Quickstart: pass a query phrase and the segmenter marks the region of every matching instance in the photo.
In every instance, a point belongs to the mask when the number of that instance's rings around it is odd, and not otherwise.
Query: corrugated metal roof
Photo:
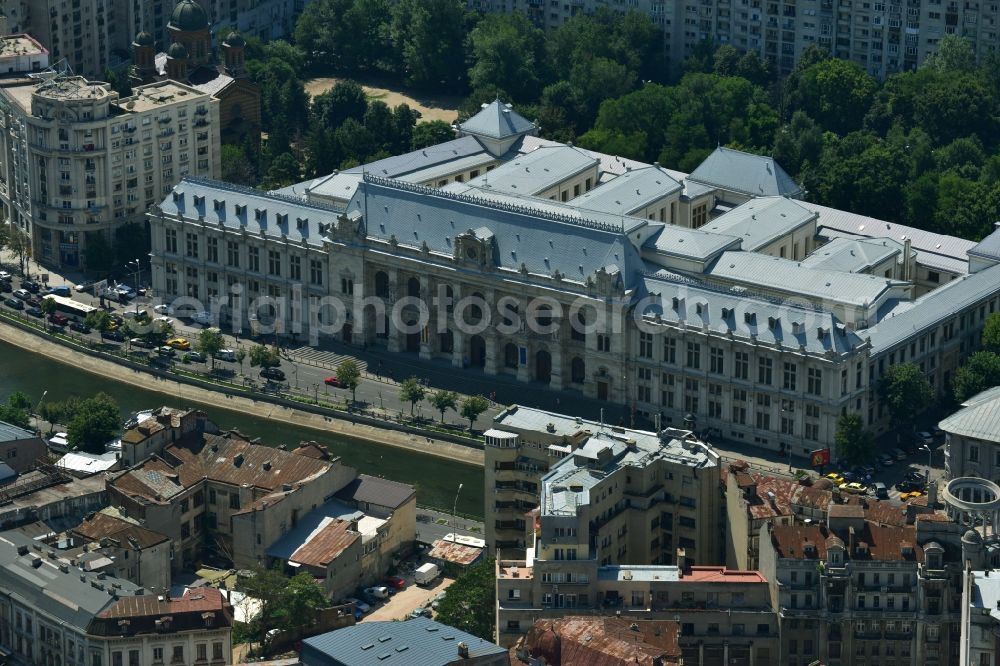
[[[361,537],[360,533],[351,529],[352,523],[336,519],[329,519],[308,538],[288,559],[293,562],[316,567],[325,568]]]
[[[786,293],[790,296],[803,296],[833,303],[845,303],[861,306],[873,305],[898,283],[880,276],[811,269],[795,261],[752,252],[741,252],[729,251],[722,254],[705,273],[706,278],[719,279],[738,285],[752,285]]]
[[[503,139],[519,134],[528,133],[535,129],[535,125],[513,110],[512,106],[497,100],[486,105],[476,114],[459,125],[461,132],[497,139]]]
[[[0,442],[8,442],[34,438],[37,436],[32,432],[6,422],[0,421]]]
[[[964,407],[940,422],[938,427],[948,433],[986,441],[1000,443],[1000,395],[992,391],[988,396],[982,398],[978,395],[971,400],[971,406]]]
[[[123,546],[132,543],[144,549],[170,540],[167,536],[102,512],[98,512],[88,516],[76,527],[70,531],[90,540],[99,541],[104,538],[111,538],[120,542]]]
[[[701,163],[689,176],[689,180],[757,197],[762,196],[799,196],[802,192],[801,187],[770,157],[756,155],[720,146]]]
[[[756,251],[787,235],[816,219],[817,215],[797,202],[783,197],[760,197],[748,201],[717,218],[701,228],[705,231],[739,237],[742,242],[742,249],[746,251]]]
[[[680,183],[670,176],[666,169],[656,166],[628,171],[571,200],[569,204],[583,209],[615,214],[630,214],[644,208],[658,200],[680,191],[682,187]]]
[[[484,553],[484,549],[466,545],[446,540],[435,540],[432,545],[432,549],[428,554],[428,558],[449,562],[463,566],[470,566],[480,559]]]
[[[647,258],[652,262],[656,262],[655,255],[660,255],[706,262],[727,250],[736,250],[740,248],[740,239],[734,236],[718,233],[711,233],[697,229],[690,229],[673,225],[663,225],[660,230],[650,235],[642,246]]]
[[[900,343],[911,340],[922,333],[933,329],[967,309],[1000,293],[1000,265],[996,265],[973,274],[961,276],[916,300],[911,308],[882,320],[862,333],[871,341],[873,355],[885,353]]]
[[[810,268],[846,272],[860,272],[868,270],[895,255],[902,257],[903,245],[894,240],[886,238],[878,239],[869,239],[838,237],[814,251],[809,257],[802,260],[801,264]]]
[[[968,250],[968,254],[991,259],[996,259],[1000,260],[1000,228],[998,228],[973,247]]]
[[[362,512],[337,500],[331,500],[318,507],[299,519],[298,524],[284,534],[267,549],[268,556],[285,560],[293,559],[294,555],[314,538],[321,533],[326,526],[336,522],[349,523],[358,521],[365,516]]]
[[[541,146],[530,152],[516,157],[477,177],[468,181],[469,186],[487,188],[497,191],[526,195],[536,195],[590,168],[597,172],[598,160],[573,146],[550,146]]]
[[[414,665],[427,666],[443,666],[459,660],[457,644],[463,643],[468,647],[470,659],[507,653],[505,649],[471,634],[426,618],[416,618],[403,622],[365,622],[302,640],[302,661],[305,666],[334,663],[350,666]]]

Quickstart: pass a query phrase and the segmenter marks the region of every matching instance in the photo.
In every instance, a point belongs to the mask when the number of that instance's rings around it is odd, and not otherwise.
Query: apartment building
[[[176,598],[161,594],[152,594],[128,581],[97,573],[88,572],[60,557],[57,551],[25,535],[14,531],[0,533],[0,645],[7,663],[22,666],[59,663],[74,666],[115,666],[119,664],[180,663],[232,664],[231,642],[232,610],[218,590],[203,588],[188,591]]]
[[[486,500],[484,510],[487,546],[499,556],[520,554],[535,544],[535,517],[525,515],[540,506],[538,519],[544,523],[548,515],[557,509],[544,503],[553,499],[548,483],[558,490],[558,510],[567,522],[563,529],[579,535],[580,559],[596,559],[602,563],[673,564],[678,551],[685,552],[690,562],[713,563],[721,561],[722,542],[719,537],[718,455],[688,431],[668,429],[658,433],[625,428],[516,405],[495,416],[493,427],[485,433]],[[556,536],[554,542],[576,545],[578,540]],[[672,507],[664,520],[662,503]],[[621,536],[630,530],[631,537],[625,542]]]
[[[935,537],[955,533],[938,520],[916,520],[913,525],[895,526],[868,522],[860,505],[832,505],[825,523],[768,526],[760,541],[760,569],[771,585],[772,600],[780,616],[781,648],[779,663],[795,666],[819,661],[829,664],[954,664],[958,660],[962,562],[959,553],[967,550]]]
[[[962,666],[996,666],[1000,652],[1000,578],[994,570],[976,570],[968,566],[963,574],[963,586],[961,632],[961,651],[958,663]]]
[[[34,38],[27,34],[13,34],[5,31],[0,39],[0,75],[6,75],[30,72],[39,72],[49,67],[49,51]]]
[[[4,463],[17,473],[27,472],[35,467],[36,462],[47,462],[48,449],[44,440],[37,434],[6,422],[0,421],[0,463]]]
[[[138,87],[131,97],[121,99],[108,85],[81,77],[48,73],[7,82],[0,90],[0,123],[4,128],[0,142],[0,209],[4,218],[16,224],[31,237],[33,258],[42,263],[60,268],[85,268],[88,241],[100,235],[110,244],[115,230],[128,221],[141,222],[147,209],[187,175],[213,176],[220,172],[219,116],[218,101],[194,88],[169,80]]]
[[[208,553],[232,561],[237,568],[249,568],[267,561],[267,548],[300,522],[302,517],[328,500],[356,476],[355,470],[342,464],[338,459],[323,458],[253,444],[233,431],[220,435],[205,434],[197,440],[186,439],[169,445],[160,453],[128,469],[108,481],[108,501],[127,517],[139,521],[145,528],[168,535],[173,543],[173,571],[192,567]]]
[[[676,565],[597,565],[595,561],[560,563],[518,560],[504,560],[497,563],[497,643],[509,646],[516,644],[540,624],[576,615],[619,617],[626,622],[639,620],[672,621],[680,624],[678,643],[686,665],[725,663],[756,664],[779,663],[778,617],[771,607],[767,581],[760,572],[731,570],[724,567]]]
[[[998,13],[997,3],[932,0],[901,3],[883,2],[854,3],[844,0],[658,0],[578,0],[569,3],[547,2],[540,0],[467,0],[468,7],[485,12],[522,12],[538,25],[548,28],[557,27],[573,16],[606,7],[616,11],[636,10],[648,15],[664,32],[666,52],[672,62],[680,63],[707,39],[717,45],[730,44],[742,52],[754,51],[771,65],[772,71],[787,75],[807,47],[816,45],[838,57],[855,62],[880,79],[899,72],[912,70],[922,64],[945,35],[957,35],[970,40],[977,55],[982,57],[998,47]]]
[[[115,507],[108,507],[86,516],[79,524],[68,531],[68,538],[55,539],[55,548],[67,547],[73,550],[78,561],[88,561],[92,569],[99,558],[104,558],[101,569],[118,578],[128,580],[150,591],[161,593],[169,591],[171,583],[171,561],[173,554],[171,540],[166,535],[144,528],[135,520],[126,519]],[[62,554],[69,556],[68,550]]]
[[[993,388],[982,392],[964,402],[959,410],[939,423],[939,428],[945,432],[945,469],[947,478],[978,477],[1000,483],[1000,388]]]
[[[568,616],[557,620],[542,620],[536,623],[514,648],[515,655],[521,662],[530,666],[541,666],[577,663],[600,663],[607,666],[625,666],[629,664],[655,664],[659,666],[681,666],[682,653],[679,645],[680,625],[677,621],[635,620],[620,618],[577,616]]]

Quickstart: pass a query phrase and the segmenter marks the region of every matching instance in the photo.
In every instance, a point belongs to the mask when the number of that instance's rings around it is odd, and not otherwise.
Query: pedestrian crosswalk
[[[349,360],[354,360],[363,374],[367,371],[367,365],[365,361],[348,355],[325,351],[318,350],[307,346],[303,346],[288,352],[293,361],[324,368],[335,370],[338,365],[344,361]]]

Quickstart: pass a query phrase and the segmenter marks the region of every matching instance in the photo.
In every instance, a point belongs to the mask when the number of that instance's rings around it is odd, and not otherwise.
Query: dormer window
[[[246,205],[241,204],[237,204],[235,208],[237,216],[245,215],[246,211]]]
[[[213,201],[213,207],[216,212],[219,212],[225,209],[225,201],[217,199]]]
[[[826,332],[824,328],[822,327],[818,327],[817,330],[817,338],[821,340],[825,338]]]
[[[255,211],[255,221],[259,222],[264,219],[266,212],[264,209],[257,208]]]
[[[751,312],[745,312],[744,315],[744,320],[746,324],[753,325],[755,322],[755,314]]]
[[[681,300],[677,297],[673,297],[672,300],[672,309],[676,311],[677,310],[679,309],[680,301]]]
[[[288,219],[288,214],[277,214],[276,217],[277,223],[280,225],[287,225]]]
[[[196,206],[200,206],[204,205],[205,199],[205,197],[200,195],[195,195],[194,198],[194,205]]]
[[[776,318],[772,317],[768,317],[768,326],[770,330],[774,330],[776,328],[777,322]]]
[[[721,310],[721,314],[723,319],[728,319],[732,313],[731,309],[727,308],[722,308]]]
[[[302,230],[306,228],[308,223],[308,218],[296,218],[296,227],[298,230]]]
[[[172,194],[173,200],[175,203],[179,203],[183,202],[184,197],[183,193],[178,191],[174,191]]]

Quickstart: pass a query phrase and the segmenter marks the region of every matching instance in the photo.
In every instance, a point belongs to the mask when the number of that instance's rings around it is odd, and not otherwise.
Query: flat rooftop
[[[26,34],[14,34],[0,37],[0,57],[14,57],[18,56],[47,54],[48,50],[33,38]]]
[[[206,94],[196,89],[172,80],[168,80],[134,88],[134,96],[119,100],[118,105],[127,111],[138,113],[178,103],[186,102],[199,97],[208,98]]]

